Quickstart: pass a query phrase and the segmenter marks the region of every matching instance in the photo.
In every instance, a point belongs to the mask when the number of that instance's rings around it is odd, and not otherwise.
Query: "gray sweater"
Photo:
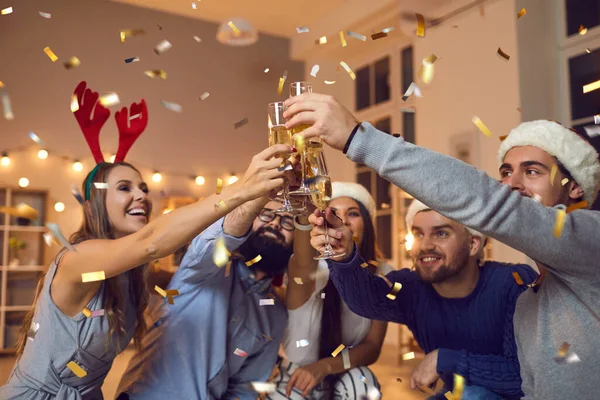
[[[600,211],[578,210],[568,214],[561,238],[555,238],[553,232],[557,210],[525,197],[471,166],[458,160],[414,145],[380,131],[364,121],[347,147],[347,155],[352,161],[367,165],[383,177],[440,213],[506,244],[522,252],[547,267],[549,272],[538,291],[528,290],[518,299],[514,322],[523,382],[522,389],[527,399],[599,399],[600,393]],[[565,341],[571,345],[570,350],[578,355],[581,361],[573,364],[560,364],[555,361],[558,349]]]

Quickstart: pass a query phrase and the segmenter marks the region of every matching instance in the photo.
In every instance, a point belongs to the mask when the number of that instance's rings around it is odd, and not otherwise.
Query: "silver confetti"
[[[383,33],[388,33],[394,30],[394,27],[389,27],[382,30]]]
[[[296,341],[296,346],[299,347],[305,347],[309,345],[309,341],[305,339],[300,340]]]
[[[182,112],[182,106],[176,103],[164,101],[165,100],[161,100],[161,104],[166,108],[172,111],[180,113]]]
[[[210,93],[209,92],[205,92],[199,97],[201,101],[202,101],[209,97],[210,95]]]
[[[201,38],[197,36],[193,36],[193,38],[196,42],[200,43],[202,40]]]
[[[72,186],[71,184],[71,191],[73,195],[80,204],[83,205],[85,201],[77,186],[73,184]]]
[[[600,135],[600,126],[591,125],[589,126],[585,126],[584,129],[589,137],[592,138],[593,138]]]
[[[44,18],[49,19],[51,18],[51,14],[49,13],[41,12],[40,10],[39,15],[42,16]]]
[[[94,185],[96,189],[108,189],[108,183],[102,182],[94,182]]]
[[[8,120],[12,120],[14,119],[14,115],[12,111],[12,108],[10,100],[8,93],[4,92],[0,94],[0,95],[3,108],[3,114],[5,119]]]
[[[302,33],[306,33],[310,31],[309,30],[307,27],[297,27],[296,29],[298,34]]]
[[[316,77],[318,72],[319,72],[320,66],[317,64],[316,64],[312,67],[310,75],[314,77]]]
[[[594,118],[594,123],[598,125],[599,123],[600,125],[600,115],[595,115]]]
[[[168,41],[166,39],[162,41],[154,48],[154,52],[159,55],[160,55],[169,50],[172,46],[172,44]]]
[[[403,94],[402,100],[405,101],[413,94],[413,92],[416,97],[422,97],[422,95],[419,87],[413,82],[412,82],[404,95]]]
[[[271,382],[252,382],[251,384],[253,389],[257,392],[260,393],[271,393],[275,392],[276,388],[276,384]]]
[[[27,334],[27,339],[31,340],[33,341],[39,329],[40,325],[39,323],[32,321],[31,324],[30,328]]]
[[[362,41],[366,41],[367,37],[364,35],[351,31],[347,31],[347,35],[351,37],[353,37],[357,39]]]
[[[581,360],[576,353],[570,352],[564,357],[554,357],[555,362],[560,365],[563,365],[576,363],[581,361]]]
[[[274,299],[259,299],[259,304],[260,306],[269,305],[274,305]]]
[[[62,233],[58,224],[54,223],[46,223],[46,226],[61,245],[72,251],[75,251],[75,248],[70,244]]]
[[[133,57],[125,59],[125,63],[129,64],[130,63],[138,62],[140,61],[139,57]]]
[[[43,238],[47,246],[51,247],[53,243],[53,238],[51,233],[47,232],[43,234]]]

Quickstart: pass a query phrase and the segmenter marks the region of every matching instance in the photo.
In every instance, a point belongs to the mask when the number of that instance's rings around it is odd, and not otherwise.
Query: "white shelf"
[[[13,225],[7,226],[4,225],[0,226],[0,231],[5,231],[7,230],[11,232],[40,232],[42,233],[47,231],[48,229],[44,226],[27,226]]]

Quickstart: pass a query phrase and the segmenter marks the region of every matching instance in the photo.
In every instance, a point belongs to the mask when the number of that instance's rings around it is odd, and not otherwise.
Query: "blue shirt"
[[[142,351],[136,353],[120,383],[117,393],[127,392],[131,399],[256,399],[257,393],[253,391],[250,382],[268,380],[276,362],[278,349],[287,321],[287,311],[273,292],[270,279],[256,280],[252,271],[242,261],[234,261],[226,277],[226,267],[218,268],[213,261],[215,241],[218,237],[223,237],[228,251],[234,250],[244,242],[248,236],[238,238],[223,234],[222,218],[194,239],[167,289],[177,289],[179,293],[171,306],[165,298],[150,310],[149,328],[142,342]],[[260,299],[274,299],[274,305],[259,305]]]
[[[468,385],[480,386],[506,397],[522,397],[520,372],[513,326],[513,317],[518,297],[538,276],[528,265],[517,265],[494,262],[487,262],[480,269],[479,281],[473,291],[465,298],[444,298],[437,293],[431,284],[420,281],[416,273],[407,269],[391,272],[385,276],[393,283],[398,282],[403,285],[393,301],[385,296],[392,291],[385,280],[372,274],[367,269],[360,267],[363,262],[355,250],[352,260],[348,263],[328,262],[331,272],[330,277],[341,296],[353,312],[367,318],[405,324],[412,332],[420,347],[427,353],[438,349],[437,371],[445,384],[447,390],[452,390],[454,372],[464,377]],[[518,286],[512,272],[518,272],[525,285]]]

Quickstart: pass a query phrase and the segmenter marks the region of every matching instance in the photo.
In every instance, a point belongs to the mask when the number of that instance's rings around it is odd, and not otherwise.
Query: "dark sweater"
[[[386,282],[360,266],[363,261],[355,251],[352,260],[347,263],[329,262],[332,280],[341,296],[352,311],[367,318],[405,324],[413,333],[420,347],[427,353],[438,349],[437,371],[445,384],[445,389],[451,390],[453,383],[453,372],[463,376],[467,384],[484,387],[505,397],[522,397],[519,365],[513,327],[513,316],[518,296],[534,281],[537,275],[529,266],[487,262],[480,269],[479,281],[471,294],[463,298],[445,298],[439,295],[431,285],[420,281],[416,273],[407,269],[391,272],[386,276],[392,283],[397,282],[403,284],[394,301],[385,297],[391,290]],[[512,275],[516,270],[526,285],[519,286]]]

